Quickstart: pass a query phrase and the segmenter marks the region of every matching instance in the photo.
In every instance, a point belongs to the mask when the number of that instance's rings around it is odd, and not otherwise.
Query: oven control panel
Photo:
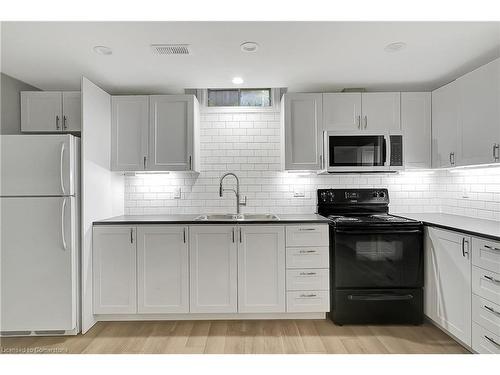
[[[389,198],[388,189],[380,189],[318,189],[318,205],[327,204],[389,204]]]

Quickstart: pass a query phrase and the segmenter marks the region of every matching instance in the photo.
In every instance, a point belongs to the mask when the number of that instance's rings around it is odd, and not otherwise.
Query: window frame
[[[280,96],[281,88],[269,88],[271,96],[271,105],[266,107],[240,106],[208,106],[208,89],[200,89],[196,90],[197,94],[196,95],[200,103],[200,105],[205,113],[215,112],[238,112],[242,113],[261,112],[274,112],[279,111],[280,107],[280,103],[281,99]],[[226,90],[237,89],[235,88],[221,88],[220,90],[228,89]],[[219,88],[215,88],[212,90],[216,90]]]

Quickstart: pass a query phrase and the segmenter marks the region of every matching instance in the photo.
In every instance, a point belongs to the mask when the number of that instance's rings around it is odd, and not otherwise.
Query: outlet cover
[[[180,199],[181,197],[181,189],[180,187],[176,187],[174,190],[174,199]]]
[[[303,191],[294,191],[294,195],[292,195],[296,198],[301,198],[305,197],[305,192]]]

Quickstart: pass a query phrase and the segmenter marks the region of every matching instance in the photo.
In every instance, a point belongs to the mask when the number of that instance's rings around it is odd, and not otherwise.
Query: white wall
[[[201,172],[199,176],[186,173],[173,173],[166,175],[142,175],[125,177],[125,213],[130,214],[163,214],[220,212],[233,211],[235,203],[234,195],[228,191],[223,199],[218,197],[218,183],[220,175],[227,171],[235,171],[240,178],[242,193],[248,197],[248,206],[242,208],[243,212],[304,213],[314,213],[316,208],[316,189],[321,188],[342,188],[385,187],[389,189],[392,212],[433,212],[440,211],[500,220],[500,168],[458,172],[440,171],[393,174],[306,176],[280,172],[279,131],[279,112],[243,113],[222,111],[218,113],[201,113]],[[181,187],[182,199],[174,199],[173,194],[176,187]],[[305,197],[295,198],[294,192],[303,193]],[[469,198],[461,198],[464,190],[469,192]]]

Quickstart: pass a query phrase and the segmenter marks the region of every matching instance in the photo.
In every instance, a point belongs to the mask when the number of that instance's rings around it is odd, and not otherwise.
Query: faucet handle
[[[238,202],[240,206],[246,206],[247,204],[247,196],[245,196],[243,197],[243,201],[242,203],[240,199],[240,202]]]

